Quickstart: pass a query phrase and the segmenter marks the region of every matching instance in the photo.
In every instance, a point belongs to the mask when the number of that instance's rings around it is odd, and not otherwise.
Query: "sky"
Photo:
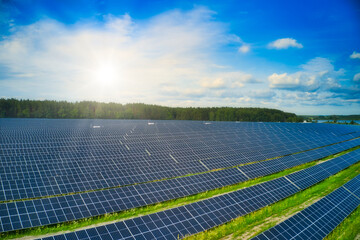
[[[355,0],[335,0],[272,1],[264,0],[242,1],[180,1],[160,0],[146,1],[132,0],[110,1],[81,0],[77,1],[67,0],[58,1],[0,0],[0,98],[79,101],[88,100],[122,103],[141,103],[188,107],[228,106],[235,107],[257,107],[274,108],[303,115],[360,114],[360,2]]]

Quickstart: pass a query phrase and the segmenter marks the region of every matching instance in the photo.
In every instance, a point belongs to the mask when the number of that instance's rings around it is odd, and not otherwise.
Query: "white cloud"
[[[298,114],[335,114],[349,114],[359,107],[360,89],[355,83],[346,79],[345,70],[343,69],[336,70],[329,59],[317,57],[300,66],[303,70],[293,73],[274,73],[268,77],[270,87],[276,94],[275,103],[285,109],[298,109]]]
[[[246,44],[243,44],[240,48],[239,46],[238,52],[245,53],[249,52],[250,50],[250,46]]]
[[[231,83],[235,84],[238,83],[243,83],[241,84],[248,83],[258,83],[258,81],[254,78],[252,74],[241,72],[237,71],[239,72],[226,72],[220,73],[221,75]]]
[[[207,88],[220,88],[225,86],[225,81],[221,78],[217,78],[215,79],[203,79],[201,82],[201,86]]]
[[[280,74],[274,73],[268,77],[268,79],[271,88],[286,89],[290,89],[304,91],[314,91],[320,88],[325,89],[340,87],[340,85],[338,82],[338,77],[344,74],[343,68],[335,72],[334,67],[328,59],[319,57],[311,60],[307,63],[301,66],[303,70],[292,74],[284,73]]]
[[[360,73],[358,73],[354,75],[353,80],[356,81],[360,81]]]
[[[16,26],[13,34],[0,41],[0,64],[7,70],[6,77],[0,83],[0,95],[6,95],[11,91],[21,91],[24,98],[43,98],[77,100],[87,99],[91,100],[125,102],[143,102],[165,104],[172,99],[170,95],[160,95],[164,92],[161,87],[167,84],[173,86],[184,99],[190,96],[201,97],[206,90],[187,90],[201,88],[218,88],[232,85],[229,76],[239,77],[232,68],[226,71],[226,67],[212,67],[221,65],[216,60],[217,49],[230,42],[238,43],[241,39],[237,36],[227,32],[226,26],[213,20],[213,12],[201,6],[190,11],[169,11],[154,17],[147,21],[136,21],[127,14],[120,16],[106,15],[103,23],[78,23],[74,25],[68,26],[51,19],[45,19],[27,26]],[[200,83],[205,79],[209,79],[208,83]],[[240,79],[249,77],[240,74]]]
[[[244,83],[239,81],[236,81],[232,83],[231,87],[234,88],[241,88],[245,86],[245,84]]]
[[[220,65],[214,64],[210,65],[215,68],[222,69],[230,68],[230,66]]]
[[[355,59],[360,59],[360,53],[357,53],[355,50],[350,56],[350,58]]]
[[[219,89],[220,88],[235,88],[244,87],[246,83],[258,83],[258,81],[254,78],[252,74],[245,73],[243,72],[237,71],[235,72],[220,72],[212,74],[211,73],[211,77],[207,77],[203,79],[200,81],[200,85],[205,88]]]
[[[279,74],[275,73],[274,73],[268,77],[268,79],[270,83],[270,87],[276,88],[274,87],[282,88],[286,88],[295,86],[299,85],[299,78],[296,78],[292,76],[290,76],[286,73]]]
[[[134,27],[134,23],[129,14],[126,14],[120,17],[117,17],[113,15],[109,14],[110,15],[106,15],[103,17],[105,21],[105,28],[109,30],[117,33],[117,35],[121,35],[125,36],[131,33],[131,32],[135,26]]]
[[[0,96],[41,99],[82,100],[112,101],[117,102],[141,102],[175,106],[263,106],[283,108],[287,103],[296,104],[319,101],[314,94],[289,94],[285,96],[285,92],[295,93],[309,91],[315,94],[317,89],[335,87],[338,83],[338,78],[343,72],[335,69],[328,59],[316,58],[301,66],[301,71],[294,73],[277,72],[269,76],[269,82],[262,83],[257,80],[262,74],[257,71],[255,76],[228,63],[232,61],[220,61],[224,58],[222,46],[239,46],[241,54],[251,50],[251,45],[246,43],[238,36],[229,33],[226,24],[215,21],[213,12],[202,7],[187,11],[169,11],[147,20],[136,21],[128,15],[118,16],[106,15],[103,22],[82,22],[67,26],[52,19],[44,19],[27,26],[13,26],[11,34],[0,40]],[[357,89],[339,93],[345,98],[351,95],[353,100],[359,96],[353,94]],[[330,104],[331,94],[325,96]],[[254,91],[254,83],[258,90]],[[295,107],[290,111],[298,111]]]
[[[278,39],[268,44],[269,49],[270,48],[277,49],[287,49],[291,47],[298,48],[303,48],[303,46],[302,44],[297,42],[297,40],[290,38],[281,38],[283,39]]]

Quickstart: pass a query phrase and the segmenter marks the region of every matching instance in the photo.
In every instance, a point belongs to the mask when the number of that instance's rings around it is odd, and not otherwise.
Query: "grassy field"
[[[117,213],[110,214],[59,224],[52,225],[7,233],[0,234],[1,239],[16,239],[28,236],[42,236],[48,234],[62,233],[106,224],[116,221],[122,220],[152,213],[183,205],[233,191],[287,175],[293,172],[310,167],[317,164],[318,160],[285,170],[281,172],[256,179],[221,188],[190,196],[160,203],[137,208]],[[231,222],[205,232],[189,237],[192,239],[218,239],[222,237],[230,235],[236,237],[249,231],[258,225],[261,226],[255,234],[276,224],[276,221],[271,221],[267,218],[272,218],[277,219],[280,213],[286,214],[291,214],[302,209],[301,204],[305,204],[308,201],[313,201],[330,192],[338,186],[342,185],[344,181],[357,172],[360,172],[360,164],[356,164],[319,184],[284,200],[241,218],[235,220]],[[334,156],[340,156],[352,150],[348,150]],[[322,159],[322,161],[335,157],[332,155]],[[312,193],[311,189],[314,189]]]

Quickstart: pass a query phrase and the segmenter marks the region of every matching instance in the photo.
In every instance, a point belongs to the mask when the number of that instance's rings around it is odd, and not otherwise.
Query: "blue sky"
[[[29,1],[10,1],[0,1],[0,97],[11,98],[66,100],[70,101],[91,100],[122,103],[139,102],[172,106],[220,106],[276,108],[300,114],[360,114],[360,4],[356,1],[204,1]]]

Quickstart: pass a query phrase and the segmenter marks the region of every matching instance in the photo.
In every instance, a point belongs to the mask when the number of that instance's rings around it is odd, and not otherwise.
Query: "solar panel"
[[[331,160],[301,171],[293,173],[287,176],[287,178],[302,189],[304,189],[312,185],[322,179],[324,179],[340,170],[344,169],[358,161],[359,161],[359,150],[356,150],[349,153],[336,158],[336,162]]]
[[[360,175],[359,175],[353,179],[345,184],[343,187],[350,192],[360,198]]]
[[[0,119],[0,201],[17,200],[27,198],[51,196],[57,194],[72,193],[135,184],[137,185],[90,193],[5,203],[0,204],[1,228],[6,231],[56,223],[114,212],[189,195],[243,181],[249,177],[252,178],[276,172],[359,144],[359,139],[334,145],[304,153],[294,158],[288,157],[259,163],[249,171],[244,168],[217,171],[212,173],[144,184],[149,181],[178,177],[183,175],[261,161],[268,158],[280,156],[352,139],[360,135],[358,128],[350,126],[337,126],[309,124],[269,123],[214,123],[206,126],[202,122],[180,121],[157,121],[150,126],[147,121],[115,120],[70,120]],[[279,197],[271,193],[256,203],[260,204]],[[343,161],[337,165],[341,169],[358,160],[354,158],[352,161]],[[327,171],[331,170],[337,166],[328,166]]]
[[[78,236],[97,237],[111,237],[108,239],[113,239],[115,234],[119,238],[140,239],[174,239],[208,229],[230,220],[240,215],[246,214],[266,205],[269,201],[265,200],[267,195],[262,186],[257,185],[246,189],[209,199],[184,206],[145,216],[128,220],[110,225],[103,226],[102,228],[98,228],[75,232],[65,235],[66,239],[83,239]],[[297,191],[295,187],[285,179],[279,179],[262,185],[270,184],[273,189],[272,192],[279,191],[285,191],[291,194]],[[47,239],[55,239],[53,236]],[[110,232],[108,229],[114,229]]]
[[[240,182],[247,180],[249,175],[253,178],[260,175],[252,176],[250,171],[240,167],[241,171],[236,168],[227,169],[219,171],[168,180],[130,186],[126,187],[67,196],[25,201],[8,204],[0,204],[0,208],[6,209],[0,213],[0,217],[12,217],[16,215],[30,216],[34,214],[31,223],[22,224],[7,224],[3,226],[3,231],[9,231],[28,227],[32,227],[55,223],[51,220],[35,218],[37,211],[44,212],[46,216],[55,212],[58,219],[56,223],[84,218],[103,214],[116,212],[132,208],[186,196],[217,188]],[[287,176],[299,186],[303,185],[292,178],[301,172],[300,181],[305,182],[309,182],[302,176],[309,176],[313,175],[317,178],[312,177],[312,185],[319,177],[323,179],[331,175],[320,166],[334,164],[332,160],[310,168],[308,171],[303,171]],[[276,159],[260,163],[269,170],[262,172],[263,176],[267,174],[277,172],[285,168],[276,167],[280,164],[286,165],[290,156],[282,158]],[[336,159],[336,161],[341,162],[345,159],[352,159],[352,156],[359,156],[359,151],[355,151]],[[22,212],[13,212],[4,211],[7,209],[22,209]],[[290,159],[295,159],[299,156],[302,160],[302,154],[292,155]],[[29,209],[21,207],[24,202],[32,207]],[[256,170],[259,164],[253,164]],[[338,166],[337,171],[342,170]],[[41,208],[41,206],[46,206],[46,208]],[[267,163],[273,163],[273,165]]]
[[[358,176],[320,200],[295,215],[272,228],[264,232],[253,238],[253,240],[268,239],[322,239],[325,237],[339,224],[357,207],[360,205],[360,174]]]
[[[0,200],[10,200],[46,196],[67,193],[85,191],[95,189],[100,189],[131,184],[184,175],[191,173],[203,172],[215,167],[208,163],[212,160],[205,160],[201,162],[192,162],[174,163],[167,166],[159,165],[149,166],[141,168],[137,168],[123,169],[113,164],[116,169],[109,171],[97,173],[93,174],[91,171],[86,173],[78,169],[79,174],[67,175],[58,175],[60,171],[54,170],[53,176],[47,177],[36,176],[36,178],[24,178],[24,173],[7,173],[9,169],[3,168],[5,173],[1,173],[1,178],[6,179],[14,175],[19,179],[2,180],[5,190],[4,197]],[[249,171],[249,175],[255,176],[262,176],[266,173],[263,165],[268,165],[273,163],[257,163],[257,167],[251,166],[245,166],[241,168],[247,169],[252,167],[254,171]],[[310,158],[306,158],[311,160],[329,155],[339,151],[337,148],[333,152],[317,149],[310,152],[314,155]],[[351,145],[346,142],[338,144],[339,149],[343,149],[342,145],[355,146],[359,143],[359,139],[352,141]],[[281,164],[277,166],[278,170],[285,169]],[[12,168],[22,171],[21,167],[17,166]],[[37,173],[44,172],[37,167]],[[294,166],[300,164],[300,162],[295,162]],[[321,150],[321,154],[315,154]],[[309,153],[300,153],[304,155]],[[222,157],[219,162],[223,161]],[[216,168],[221,167],[216,165]]]
[[[298,183],[307,182],[306,178],[302,179],[292,178],[298,182],[291,181],[289,175],[276,179],[222,195],[197,202],[145,216],[135,218],[97,228],[89,229],[62,235],[68,239],[83,239],[78,236],[87,236],[91,238],[101,237],[99,238],[109,237],[109,239],[115,239],[112,234],[117,237],[133,239],[171,239],[176,239],[215,227],[237,217],[242,216],[285,198],[301,190],[297,185]],[[323,180],[327,176],[322,174],[317,177],[317,172],[325,171],[320,164],[300,171],[297,173],[304,173],[300,176],[313,177],[315,180],[314,184]],[[335,163],[340,159],[352,156],[360,161],[360,149],[350,153],[328,161]],[[58,236],[46,238],[47,239],[56,239]],[[110,232],[108,229],[114,229]]]

